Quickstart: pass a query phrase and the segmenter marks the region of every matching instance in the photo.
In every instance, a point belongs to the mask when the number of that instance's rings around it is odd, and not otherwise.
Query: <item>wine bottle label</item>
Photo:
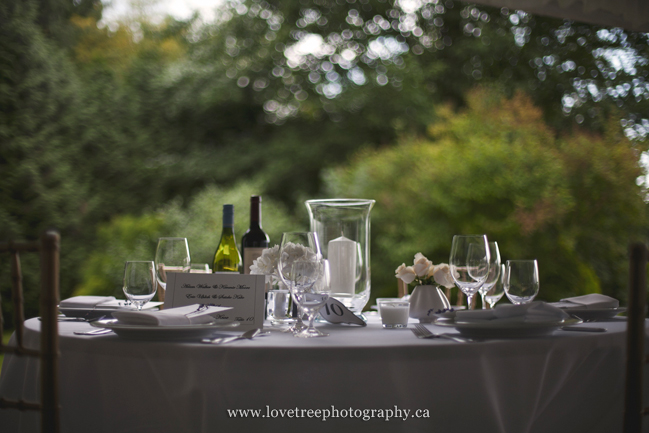
[[[250,274],[250,267],[256,259],[260,257],[266,248],[258,248],[246,247],[243,252],[244,268],[244,274]]]

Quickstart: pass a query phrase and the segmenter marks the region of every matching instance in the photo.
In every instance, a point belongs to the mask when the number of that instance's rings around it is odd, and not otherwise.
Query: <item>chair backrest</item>
[[[635,243],[629,246],[630,261],[629,278],[629,293],[627,313],[627,342],[626,365],[624,421],[624,433],[642,432],[642,417],[649,412],[648,408],[643,408],[643,369],[647,359],[644,352],[645,326],[645,308],[647,288],[647,246],[643,243]]]
[[[408,286],[403,280],[399,279],[397,279],[398,283],[398,288],[397,297],[401,298],[404,296],[408,294]]]
[[[60,237],[57,232],[48,231],[41,236],[40,241],[28,242],[0,242],[0,252],[7,253],[11,256],[12,294],[16,345],[8,346],[3,344],[0,338],[0,352],[11,354],[40,357],[40,402],[33,402],[22,400],[12,400],[0,398],[0,408],[9,408],[21,410],[36,410],[41,412],[41,432],[60,432],[59,390],[58,359],[59,355],[57,309],[59,298],[59,265]],[[41,336],[40,351],[23,347],[24,319],[22,276],[20,257],[21,252],[40,252],[40,296]],[[2,311],[0,307],[0,336],[3,331],[3,322]]]

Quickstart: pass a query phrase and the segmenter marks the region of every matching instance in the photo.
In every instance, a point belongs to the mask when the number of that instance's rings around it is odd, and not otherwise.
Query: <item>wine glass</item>
[[[506,271],[506,267],[503,263],[499,266],[500,270],[500,275],[496,282],[485,294],[484,298],[489,304],[490,308],[494,308],[496,303],[503,297],[504,293],[504,289],[503,284],[505,276]]]
[[[449,263],[451,274],[454,281],[457,286],[467,297],[468,309],[471,309],[471,302],[473,297],[486,280],[489,273],[490,252],[486,235],[455,235],[453,239]]]
[[[292,270],[293,263],[298,260],[315,262],[322,259],[322,255],[318,238],[316,232],[285,232],[282,236],[277,267],[278,273],[282,281],[289,289],[293,293],[292,287],[295,283],[294,279],[296,277]],[[305,326],[302,321],[303,312],[301,306],[293,299],[298,309],[297,321],[288,331],[298,332],[305,328]]]
[[[501,275],[501,259],[497,242],[489,242],[490,258],[489,269],[489,273],[483,285],[478,289],[482,299],[482,309],[486,309],[485,295],[492,289],[499,279]]]
[[[320,309],[325,303],[330,296],[331,286],[330,266],[328,260],[321,259],[316,261],[310,260],[298,260],[293,263],[291,272],[294,283],[292,287],[291,293],[295,301],[301,308],[308,318],[309,322],[308,327],[294,334],[295,337],[303,338],[322,337],[330,335],[320,331],[314,327],[314,319]]]
[[[526,304],[532,301],[538,293],[539,289],[539,277],[537,260],[510,260],[506,261],[505,276],[503,283],[505,292],[509,300],[514,304]]]
[[[155,255],[155,266],[157,283],[162,290],[159,294],[160,301],[164,301],[164,294],[166,290],[167,277],[167,273],[174,272],[189,272],[191,264],[189,249],[187,239],[178,237],[163,237],[158,239],[158,242]]]
[[[128,299],[135,305],[138,311],[142,310],[143,306],[152,299],[156,292],[157,287],[155,283],[154,268],[154,261],[126,261],[123,282],[123,290]]]

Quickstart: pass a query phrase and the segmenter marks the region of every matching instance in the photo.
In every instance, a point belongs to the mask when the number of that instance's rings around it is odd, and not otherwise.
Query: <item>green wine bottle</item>
[[[234,231],[234,206],[230,204],[223,205],[223,227],[220,241],[215,253],[212,266],[213,272],[235,272],[239,274],[242,260],[236,243]]]

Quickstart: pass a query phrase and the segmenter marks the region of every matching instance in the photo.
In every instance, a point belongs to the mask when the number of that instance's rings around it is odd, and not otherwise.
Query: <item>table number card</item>
[[[194,304],[202,304],[231,307],[233,309],[219,313],[218,319],[227,319],[239,321],[241,325],[235,329],[244,330],[263,327],[264,311],[265,275],[244,275],[231,273],[213,274],[178,273],[169,273],[164,308],[171,308]]]
[[[362,326],[367,326],[366,322],[357,316],[341,302],[334,298],[329,298],[323,307],[318,311],[324,319],[331,323],[338,324],[354,324]]]

